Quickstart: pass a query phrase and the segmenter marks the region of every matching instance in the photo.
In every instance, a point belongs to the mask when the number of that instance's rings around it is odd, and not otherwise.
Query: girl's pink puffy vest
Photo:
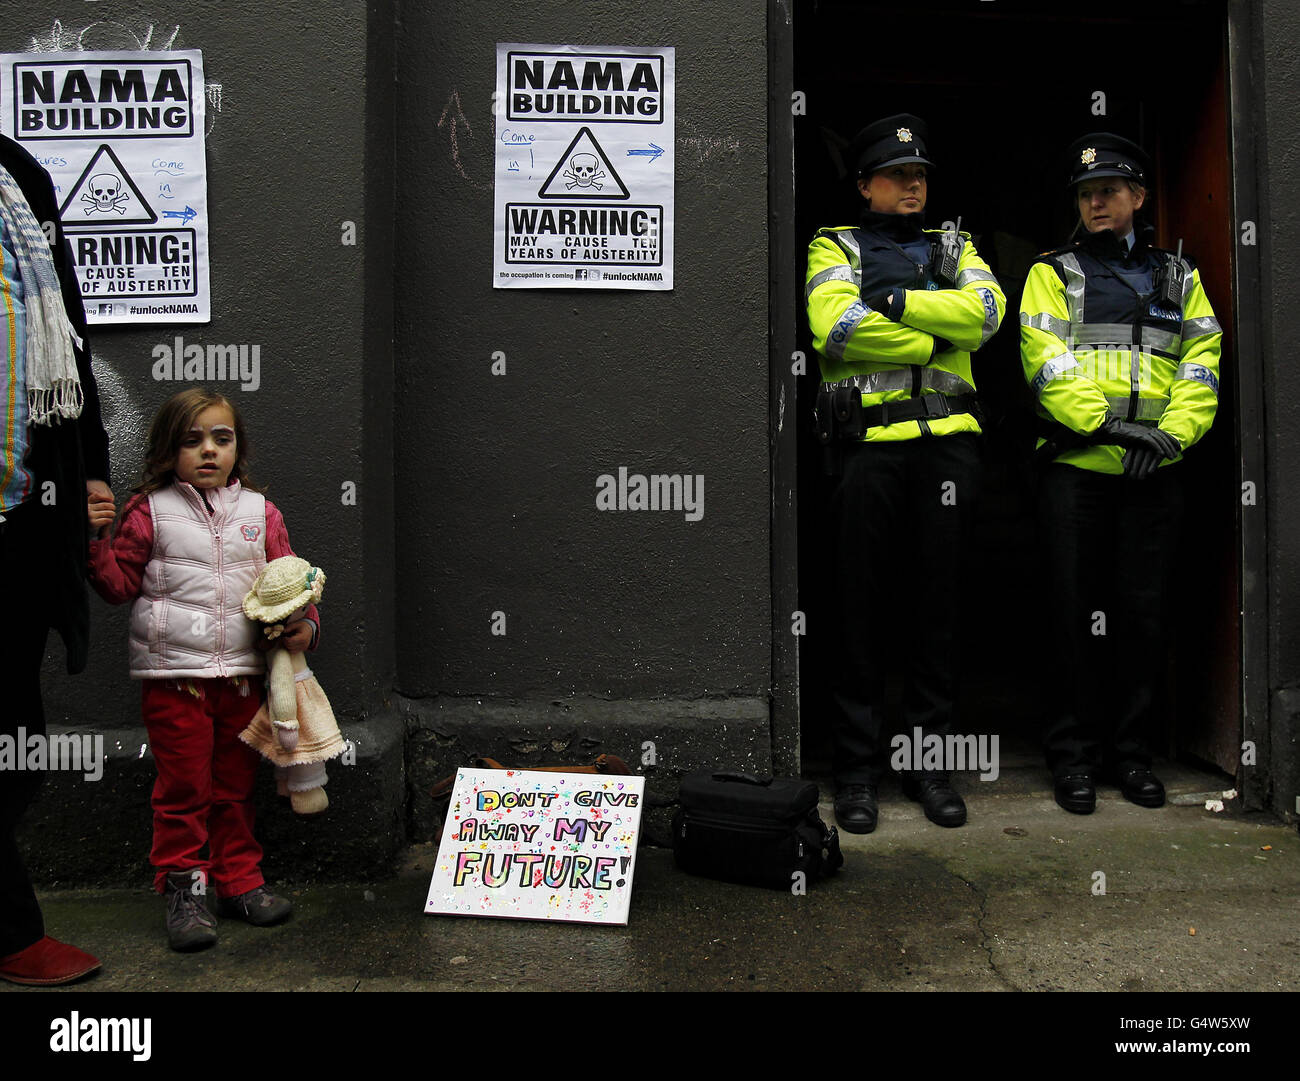
[[[218,677],[264,673],[264,656],[253,648],[261,628],[244,615],[241,602],[265,564],[266,517],[264,496],[243,490],[238,482],[206,492],[214,511],[209,515],[201,493],[191,485],[179,481],[149,496],[154,536],[152,554],[144,574],[140,596],[133,603],[130,624],[130,665],[132,678]]]

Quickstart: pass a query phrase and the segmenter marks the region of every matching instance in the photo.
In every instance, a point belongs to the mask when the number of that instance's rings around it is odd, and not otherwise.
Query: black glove
[[[1113,444],[1129,449],[1144,447],[1153,450],[1157,448],[1151,438],[1151,428],[1139,424],[1120,420],[1114,417],[1108,417],[1092,435],[1090,442],[1097,444]]]
[[[1114,444],[1125,448],[1124,473],[1134,479],[1145,479],[1153,474],[1163,460],[1176,458],[1181,452],[1181,447],[1173,436],[1159,428],[1146,426],[1109,417],[1094,434],[1091,442]]]
[[[1124,453],[1123,470],[1125,475],[1136,480],[1143,480],[1154,473],[1163,457],[1160,453],[1148,447],[1141,446],[1129,449]]]
[[[886,292],[874,297],[863,297],[863,303],[870,309],[887,317],[890,309],[890,292]]]
[[[1151,429],[1151,433],[1161,445],[1161,451],[1164,458],[1175,459],[1181,455],[1182,449],[1181,444],[1174,435],[1158,427]]]
[[[906,303],[905,290],[902,286],[894,288],[875,297],[863,297],[862,301],[870,309],[895,322],[899,322],[905,310]]]
[[[863,296],[862,301],[873,312],[878,312],[888,320],[902,322],[902,313],[907,312],[907,290],[901,286],[894,286],[891,291],[883,292],[878,296]]]
[[[1124,470],[1126,475],[1138,480],[1143,480],[1154,474],[1163,460],[1177,458],[1181,452],[1181,447],[1176,438],[1159,428],[1148,429],[1151,445],[1129,450],[1125,455]]]

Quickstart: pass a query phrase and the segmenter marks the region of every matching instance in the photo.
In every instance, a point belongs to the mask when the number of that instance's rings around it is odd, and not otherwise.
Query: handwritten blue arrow
[[[626,151],[628,156],[644,156],[649,157],[652,163],[665,152],[662,148],[653,143],[649,143],[650,149],[635,149]]]
[[[165,218],[177,218],[181,219],[183,224],[187,224],[197,216],[197,212],[191,207],[187,205],[184,211],[163,211],[162,216]]]

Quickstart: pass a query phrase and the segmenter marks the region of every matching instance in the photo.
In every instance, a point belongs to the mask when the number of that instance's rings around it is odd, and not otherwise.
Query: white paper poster
[[[158,323],[200,323],[210,321],[205,148],[205,92],[200,50],[128,52],[50,52],[0,55],[0,130],[28,150],[53,177],[65,233],[70,241],[89,324]]]
[[[674,49],[497,44],[494,258],[494,287],[670,290],[673,286],[674,111]]]
[[[425,913],[515,918],[626,925],[628,917],[645,783],[644,777],[512,770],[463,769],[458,772],[425,907]]]

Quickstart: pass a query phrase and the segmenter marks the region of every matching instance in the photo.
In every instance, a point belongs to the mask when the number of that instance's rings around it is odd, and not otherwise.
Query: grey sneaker
[[[204,895],[193,893],[195,881],[189,872],[168,873],[165,885],[165,896],[167,907],[166,925],[169,946],[175,951],[196,951],[213,945],[217,942],[216,921],[206,907]]]
[[[219,907],[222,915],[238,918],[256,926],[267,926],[281,922],[292,913],[292,903],[287,899],[273,894],[264,884],[240,895],[221,899]]]

